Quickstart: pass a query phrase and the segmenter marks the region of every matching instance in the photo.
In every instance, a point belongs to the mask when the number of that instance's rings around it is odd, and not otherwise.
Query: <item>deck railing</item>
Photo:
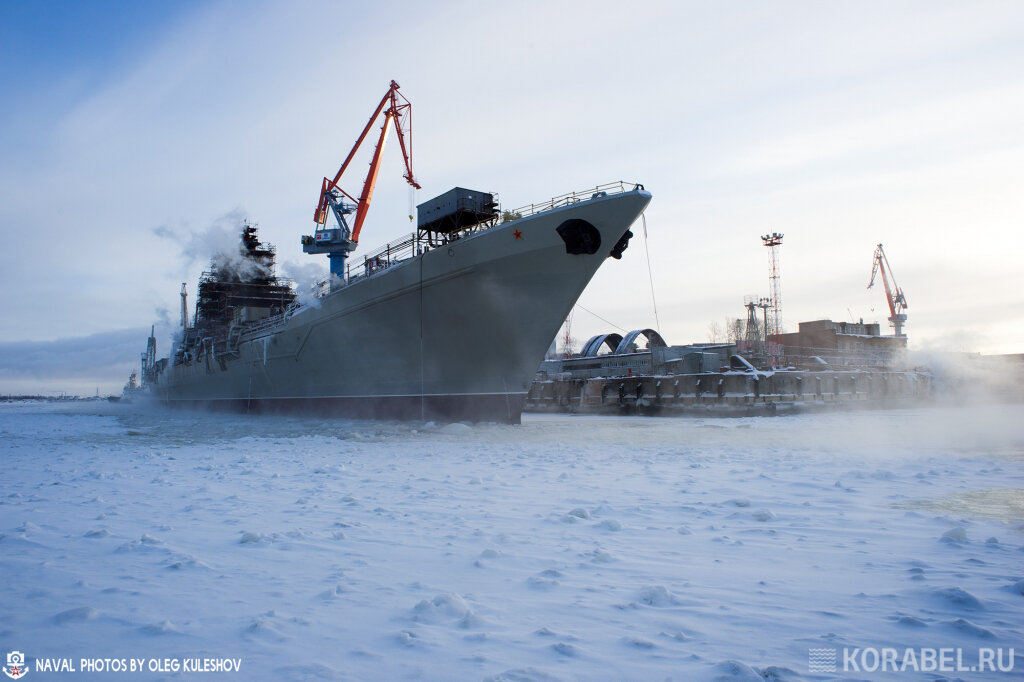
[[[506,212],[516,219],[556,208],[607,195],[622,193],[644,189],[642,184],[618,181],[556,196],[545,202],[529,204]]]
[[[270,330],[281,325],[299,309],[301,305],[298,301],[294,301],[287,306],[283,312],[255,321],[232,327],[233,333],[229,335],[229,346],[236,346],[239,338],[242,336],[250,336],[255,335],[262,331]]]
[[[427,240],[418,233],[410,233],[388,243],[364,256],[362,261],[355,264],[355,269],[350,263],[346,268],[346,285],[376,273],[398,263],[420,254],[427,244]]]

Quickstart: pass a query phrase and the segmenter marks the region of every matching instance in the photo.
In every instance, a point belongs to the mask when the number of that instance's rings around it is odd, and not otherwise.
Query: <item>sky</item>
[[[647,249],[640,229],[622,261],[610,261],[600,270],[573,315],[572,337],[658,325],[669,344],[707,341],[710,323],[744,316],[743,296],[769,294],[768,255],[759,236],[781,232],[782,325],[823,318],[887,322],[882,287],[867,290],[874,247],[881,242],[908,302],[906,331],[911,349],[1024,353],[1024,276],[1018,232],[1024,218],[1024,4],[1017,2],[516,2],[325,2],[23,3],[1,0],[0,10],[0,285],[0,391],[116,392],[136,363],[150,325],[158,324],[158,354],[167,354],[183,281],[194,292],[209,235],[249,218],[277,248],[282,272],[300,279],[327,270],[327,258],[303,255],[298,237],[310,231],[321,179],[335,172],[392,78],[413,104],[413,169],[423,188],[411,195],[396,144],[389,145],[360,244],[367,250],[411,231],[409,207],[457,186],[497,192],[505,209],[619,179],[644,184],[654,197],[647,213]],[[109,356],[114,348],[127,350],[122,364]],[[348,184],[361,185],[363,162]]]

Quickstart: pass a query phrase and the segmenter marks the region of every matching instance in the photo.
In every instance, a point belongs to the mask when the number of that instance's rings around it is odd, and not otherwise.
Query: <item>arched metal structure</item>
[[[597,335],[590,338],[583,347],[580,357],[596,357],[603,345],[607,345],[609,349],[610,353],[615,353],[617,348],[621,345],[622,340],[622,336],[616,333],[608,333],[610,334]]]
[[[665,347],[667,344],[658,332],[652,329],[638,329],[630,332],[620,341],[614,351],[615,354],[623,354],[635,352],[632,348],[638,337],[643,336],[647,338],[647,348],[660,347]]]

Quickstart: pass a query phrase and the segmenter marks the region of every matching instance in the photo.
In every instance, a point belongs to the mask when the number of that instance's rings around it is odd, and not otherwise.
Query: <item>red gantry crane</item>
[[[876,276],[880,271],[890,312],[889,322],[894,328],[896,336],[903,336],[902,326],[907,322],[907,316],[904,311],[908,307],[903,293],[897,284],[884,252],[882,244],[878,244],[873,257],[873,263],[870,281],[867,288],[870,289],[874,284]],[[892,282],[890,287],[890,278]]]
[[[303,252],[329,255],[331,274],[343,279],[345,259],[357,246],[360,232],[367,215],[380,167],[381,157],[389,131],[394,126],[402,152],[406,171],[403,178],[413,187],[419,189],[420,185],[414,178],[412,167],[411,103],[398,92],[400,85],[392,79],[387,92],[377,106],[356,142],[333,179],[324,177],[314,217],[316,226],[314,236],[302,236]],[[358,199],[341,188],[338,184],[373,125],[383,113],[384,119],[368,172]],[[338,224],[338,228],[326,228],[328,208],[334,213]],[[345,217],[354,213],[355,217],[351,228]]]

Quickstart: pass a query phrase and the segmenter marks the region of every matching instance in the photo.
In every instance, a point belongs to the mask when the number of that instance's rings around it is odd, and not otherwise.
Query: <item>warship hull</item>
[[[302,305],[276,322],[242,332],[227,349],[212,348],[201,356],[165,367],[151,387],[153,395],[169,405],[258,412],[279,411],[340,415],[354,418],[495,421],[518,423],[531,381],[547,349],[587,284],[649,202],[651,195],[638,186],[633,190],[580,200],[486,229],[425,251],[342,286],[311,305]],[[583,221],[599,231],[601,245],[592,253],[579,253],[558,228]]]

